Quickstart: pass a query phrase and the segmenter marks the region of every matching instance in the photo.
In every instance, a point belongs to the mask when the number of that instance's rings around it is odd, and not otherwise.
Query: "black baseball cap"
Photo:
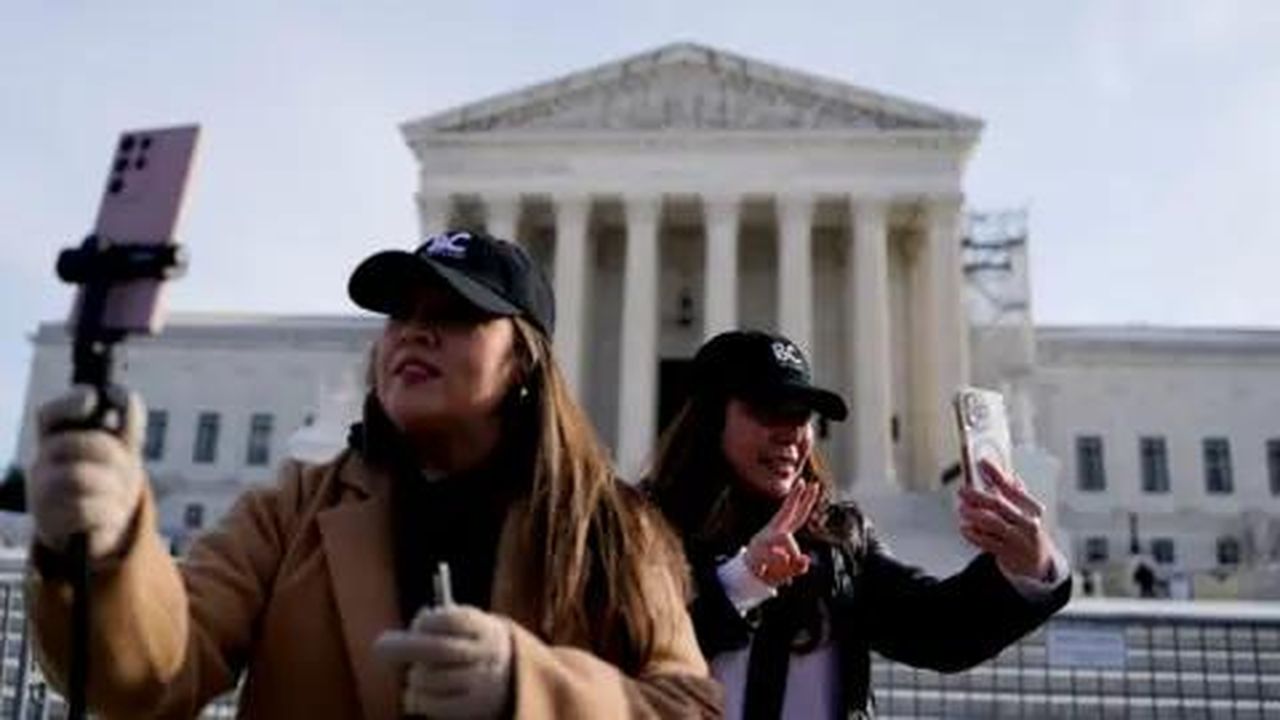
[[[442,282],[469,303],[483,312],[494,315],[525,317],[549,337],[554,332],[555,316],[554,295],[546,276],[523,247],[478,231],[447,231],[427,238],[412,252],[393,250],[379,252],[367,258],[358,265],[349,279],[348,294],[359,307],[388,315],[401,308],[414,289],[424,285]]]
[[[800,348],[783,336],[752,330],[722,332],[705,343],[695,355],[693,373],[696,392],[713,392],[759,404],[768,405],[794,402],[830,420],[841,421],[848,416],[847,406],[838,393],[812,385],[809,363]]]

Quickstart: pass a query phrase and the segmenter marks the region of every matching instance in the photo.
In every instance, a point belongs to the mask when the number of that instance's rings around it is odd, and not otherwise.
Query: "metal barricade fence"
[[[879,718],[1187,718],[1280,719],[1280,603],[1210,602],[1200,603],[1103,599],[1076,601],[1044,626],[978,668],[951,675],[911,668],[875,657],[872,680]]]
[[[946,675],[873,658],[872,679],[879,718],[1037,718],[1122,718],[1138,720],[1165,718],[1230,718],[1244,720],[1280,719],[1280,603],[1202,603],[1112,600],[1076,601],[1045,625],[988,662],[966,672]],[[66,715],[62,699],[48,688],[30,653],[20,574],[5,572],[0,577],[0,719],[59,719]],[[233,694],[211,703],[202,718],[231,718],[236,714]]]

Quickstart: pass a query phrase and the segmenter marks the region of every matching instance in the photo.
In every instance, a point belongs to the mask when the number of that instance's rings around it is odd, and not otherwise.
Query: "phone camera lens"
[[[141,170],[145,168],[147,164],[147,161],[145,157],[139,157],[134,164],[134,169]]]
[[[111,194],[117,194],[123,190],[124,186],[123,180],[119,178],[115,178],[110,181],[108,188],[108,192]]]
[[[140,142],[140,149],[145,151],[150,147],[152,142],[152,138],[148,136],[144,136]]]
[[[134,146],[135,142],[134,136],[127,135],[122,138],[120,145],[120,150],[125,153],[130,152]]]
[[[129,163],[127,158],[121,157],[116,160],[114,164],[113,173],[120,173],[127,169]]]

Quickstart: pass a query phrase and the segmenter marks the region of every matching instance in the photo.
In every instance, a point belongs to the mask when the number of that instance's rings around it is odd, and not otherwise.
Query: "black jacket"
[[[815,560],[830,563],[830,591],[825,593],[831,619],[830,638],[837,647],[842,681],[840,702],[847,713],[871,709],[872,699],[869,683],[871,649],[894,661],[942,672],[960,672],[986,661],[1048,619],[1070,599],[1071,581],[1069,577],[1042,602],[1029,601],[1007,580],[990,554],[978,555],[963,571],[941,580],[894,558],[861,520],[850,542],[842,546],[824,545],[809,552],[828,554]],[[744,648],[758,629],[740,615],[727,597],[716,574],[718,559],[689,547],[697,594],[690,608],[701,649],[709,660],[722,652]]]

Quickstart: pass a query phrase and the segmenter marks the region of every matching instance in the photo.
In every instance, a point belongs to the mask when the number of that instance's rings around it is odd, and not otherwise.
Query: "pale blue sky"
[[[1280,3],[1215,0],[936,2],[666,2],[404,2],[28,3],[0,8],[0,337],[0,464],[12,456],[30,363],[29,335],[39,322],[63,317],[72,295],[51,273],[57,248],[78,241],[92,221],[112,139],[124,127],[197,121],[205,126],[202,154],[182,234],[194,257],[191,274],[173,287],[171,308],[189,311],[348,312],[343,283],[352,264],[376,247],[413,243],[413,164],[395,126],[403,120],[679,40],[693,41],[972,114],[988,121],[966,184],[974,207],[1027,206],[1031,208],[1034,309],[1040,322],[1280,326]]]

